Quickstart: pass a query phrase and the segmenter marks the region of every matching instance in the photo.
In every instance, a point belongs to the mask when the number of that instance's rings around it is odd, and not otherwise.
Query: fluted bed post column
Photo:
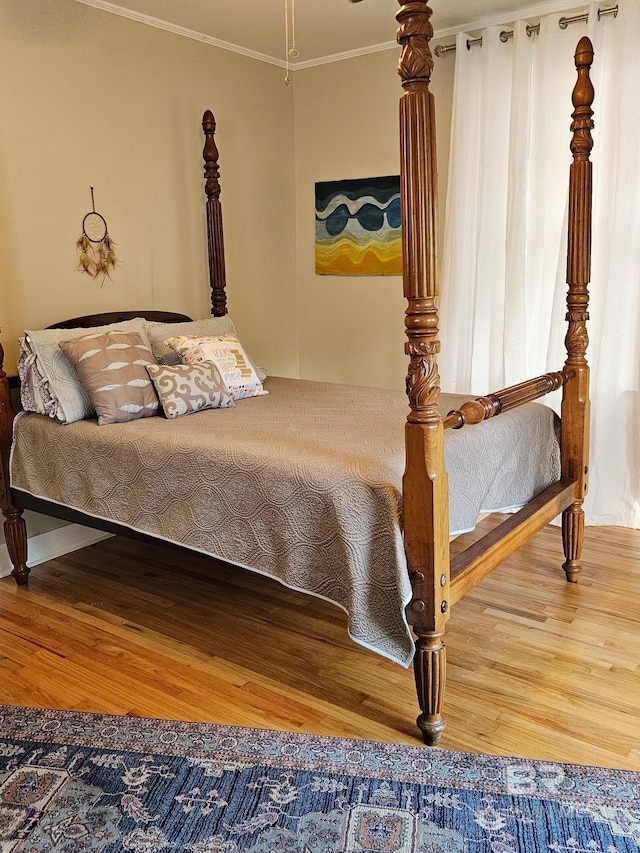
[[[588,287],[591,269],[592,173],[592,165],[589,159],[593,144],[591,132],[594,125],[592,107],[594,92],[589,73],[593,58],[593,48],[589,39],[585,37],[579,41],[575,56],[578,78],[573,93],[573,113],[571,150],[573,155],[573,162],[570,168],[568,252],[567,277],[568,288],[567,303],[568,330],[565,340],[567,355],[564,371],[567,377],[562,403],[562,477],[577,479],[576,500],[563,513],[562,523],[563,541],[566,561],[563,566],[568,580],[575,583],[582,569],[580,561],[584,536],[584,518],[583,503],[588,487],[589,441],[589,368],[586,357],[588,342],[587,328],[589,300]]]
[[[220,200],[219,167],[219,154],[215,141],[216,122],[211,111],[207,110],[203,115],[202,126],[205,137],[205,144],[203,150],[206,204],[207,235],[212,315],[221,317],[227,313],[226,300],[226,280],[222,212]]]
[[[29,570],[26,563],[27,557],[27,534],[22,509],[14,506],[11,498],[9,468],[9,458],[13,429],[14,410],[11,404],[11,394],[8,379],[4,369],[4,350],[0,343],[0,504],[5,519],[4,532],[8,553],[13,566],[12,574],[19,585],[27,584]]]
[[[446,658],[443,636],[449,613],[449,552],[448,485],[444,462],[444,430],[437,406],[440,389],[437,356],[439,350],[438,329],[436,254],[437,182],[434,100],[428,88],[434,61],[428,43],[434,32],[430,21],[432,11],[425,0],[400,1],[398,40],[402,48],[398,69],[404,91],[400,103],[401,172],[404,292],[408,302],[405,321],[407,340],[405,350],[410,359],[406,384],[410,409],[406,425],[406,464],[403,483],[405,548],[413,593],[412,599],[407,608],[407,617],[417,637],[414,666],[418,698],[422,712],[417,721],[427,745],[436,745],[445,726],[442,710],[446,673]]]

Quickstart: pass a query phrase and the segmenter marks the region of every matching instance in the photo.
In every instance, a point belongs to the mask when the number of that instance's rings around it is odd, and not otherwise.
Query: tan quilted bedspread
[[[239,401],[234,408],[210,410],[172,420],[156,417],[100,427],[93,419],[64,426],[38,414],[22,414],[18,418],[11,462],[13,487],[134,528],[277,578],[287,586],[326,598],[348,612],[350,635],[359,643],[408,667],[414,647],[403,610],[411,595],[403,548],[400,491],[404,462],[404,424],[408,408],[404,394],[385,390],[271,377],[265,382],[269,395]],[[446,452],[451,494],[451,530],[471,530],[480,512],[520,506],[558,477],[558,451],[552,410],[531,403],[483,424],[447,434]],[[462,398],[445,397],[441,406],[446,412]]]

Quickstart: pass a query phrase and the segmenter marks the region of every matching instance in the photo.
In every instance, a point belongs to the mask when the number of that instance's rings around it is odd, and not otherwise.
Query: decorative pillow
[[[25,332],[28,345],[35,356],[35,366],[42,379],[39,389],[41,397],[49,396],[50,404],[46,413],[64,423],[68,423],[95,416],[96,412],[87,391],[84,387],[73,364],[59,346],[59,341],[79,338],[90,334],[117,330],[140,333],[144,343],[148,344],[146,322],[142,317],[132,320],[100,327],[68,329],[49,329]]]
[[[153,355],[138,332],[124,332],[115,330],[110,332],[101,332],[66,341],[60,341],[59,346],[73,363],[97,413],[99,425],[124,422],[157,414],[158,400],[146,369],[149,364],[153,364]]]
[[[36,358],[27,340],[24,336],[19,339],[19,357],[17,365],[17,370],[20,381],[20,397],[22,410],[53,416],[53,410],[55,403],[48,390],[48,384],[37,369]]]
[[[195,321],[174,323],[147,322],[147,330],[153,354],[157,363],[170,365],[181,364],[181,359],[178,353],[167,344],[167,339],[176,336],[219,336],[227,334],[237,335],[233,322],[228,315],[213,317]],[[253,362],[249,357],[252,365],[261,383],[266,379],[266,370]]]
[[[228,314],[220,317],[213,317],[188,322],[168,323],[151,321],[147,322],[147,331],[155,361],[159,364],[176,365],[182,363],[180,356],[172,347],[167,344],[167,339],[174,336],[218,336],[226,334],[237,335],[234,325]]]
[[[147,365],[146,369],[153,382],[166,418],[173,418],[208,408],[223,408],[235,406],[233,400],[216,364],[212,362],[203,362],[199,364],[158,365]]]
[[[165,342],[174,349],[187,364],[195,364],[212,360],[217,366],[234,400],[266,394],[249,358],[235,335],[227,334],[218,336],[173,336]]]

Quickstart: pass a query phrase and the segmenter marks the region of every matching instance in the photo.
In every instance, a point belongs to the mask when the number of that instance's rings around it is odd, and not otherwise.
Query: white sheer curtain
[[[559,28],[560,13],[542,18],[538,35],[528,36],[525,22],[516,23],[512,40],[500,42],[500,27],[484,30],[482,47],[467,48],[467,34],[458,36],[442,277],[441,320],[443,390],[482,394],[561,367],[564,361],[566,279],[566,207],[568,183],[571,102],[570,97],[575,80],[573,56],[578,39],[588,32],[594,43],[595,122],[593,262],[589,360],[592,370],[592,430],[590,494],[586,502],[587,523],[640,527],[640,151],[637,54],[640,37],[640,0],[620,0],[619,17],[597,18],[598,3],[592,3],[588,23]]]

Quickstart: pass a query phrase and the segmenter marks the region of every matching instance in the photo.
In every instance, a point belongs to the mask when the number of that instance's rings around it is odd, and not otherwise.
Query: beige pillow
[[[237,335],[234,325],[228,314],[220,317],[211,317],[199,320],[170,323],[147,321],[147,331],[155,361],[160,364],[175,365],[181,363],[180,355],[167,343],[167,339],[171,337],[219,336],[227,334]],[[248,354],[251,363],[261,383],[265,381],[267,374],[266,370],[254,362]]]
[[[248,356],[236,336],[231,334],[215,336],[173,336],[165,342],[173,348],[186,363],[193,364],[212,361],[217,365],[224,381],[234,400],[267,394]]]
[[[78,375],[91,400],[97,414],[99,425],[124,422],[157,414],[158,402],[153,385],[146,371],[146,366],[153,363],[152,353],[138,332],[114,331],[98,333],[60,342],[59,346],[75,366]]]
[[[166,343],[167,339],[173,336],[216,336],[226,334],[236,334],[235,326],[228,314],[221,317],[212,317],[199,320],[171,323],[152,321],[148,321],[146,326],[151,348],[155,361],[159,364],[176,365],[181,363],[181,359],[174,349]]]
[[[146,369],[153,382],[166,418],[172,418],[210,408],[224,408],[234,406],[234,402],[217,366],[212,362],[204,362],[199,364],[159,365],[147,365]]]

